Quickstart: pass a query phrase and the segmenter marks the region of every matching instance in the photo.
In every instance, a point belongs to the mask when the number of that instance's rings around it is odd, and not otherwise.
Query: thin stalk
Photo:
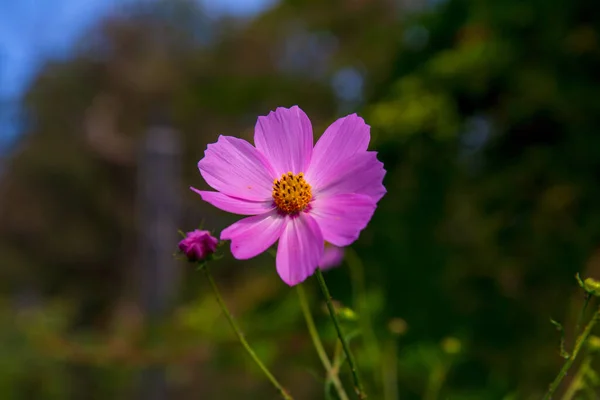
[[[354,295],[354,303],[358,310],[359,320],[369,360],[369,365],[373,366],[374,380],[379,389],[383,384],[385,377],[385,370],[383,375],[379,375],[377,366],[382,365],[383,363],[381,350],[373,327],[373,321],[368,302],[364,271],[364,265],[354,250],[350,246],[346,250],[346,257],[352,278],[352,284]]]
[[[347,341],[342,331],[334,308],[332,302],[332,298],[329,291],[320,268],[316,268],[316,276],[323,294],[332,320],[337,331],[338,337],[342,344],[343,349],[345,353],[351,370],[356,392],[360,400],[368,398],[364,391],[358,373],[354,359]]]
[[[203,269],[219,304],[229,323],[236,334],[239,340],[247,352],[273,385],[280,393],[282,398],[286,400],[294,400],[291,396],[281,385],[273,375],[262,362],[251,347],[245,338],[245,336],[229,311],[223,300],[219,290],[209,270],[208,266],[204,265]]]
[[[550,385],[548,390],[543,399],[546,400],[550,400],[567,374],[568,371],[572,365],[581,349],[591,333],[596,324],[600,318],[600,306],[590,320],[581,334],[577,338],[572,354],[567,359],[556,377]]]
[[[425,400],[436,400],[439,396],[440,391],[446,375],[446,366],[440,361],[434,368],[430,375],[429,380],[427,387],[426,392],[423,398]]]
[[[338,377],[337,370],[333,368],[324,348],[321,341],[313,319],[303,286],[300,284],[296,286],[300,304],[313,344],[322,363],[327,373],[328,377],[332,382],[340,399],[341,400],[349,400],[349,399]]]
[[[389,400],[397,400],[399,397],[398,391],[397,350],[396,339],[392,338],[387,341],[387,345],[384,346],[385,348],[382,365],[382,370],[384,394],[384,399]]]
[[[578,371],[572,380],[561,400],[572,400],[577,392],[584,387],[585,383],[584,380],[586,375],[589,371],[592,359],[588,354],[582,363]]]
[[[580,327],[584,317],[585,316],[585,312],[592,296],[590,293],[586,293],[584,303],[576,324],[575,331],[575,335],[579,334]]]
[[[336,370],[340,370],[339,369],[345,360],[345,354],[343,354],[343,351],[342,346],[340,341],[336,341],[335,350],[334,348],[333,366]]]

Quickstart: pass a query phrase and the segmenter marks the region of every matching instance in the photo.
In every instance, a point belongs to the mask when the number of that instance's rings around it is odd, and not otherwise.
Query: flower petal
[[[327,270],[335,267],[340,265],[344,258],[345,253],[344,248],[338,247],[333,245],[329,245],[326,243],[323,256],[319,263],[319,267],[323,270]]]
[[[231,240],[231,252],[236,259],[249,259],[267,250],[281,235],[285,226],[285,217],[278,214],[276,210],[272,210],[271,212],[242,219],[223,230],[221,234],[221,240]]]
[[[306,171],[311,158],[313,143],[313,138],[311,122],[305,113],[298,106],[294,106],[289,109],[279,107],[267,116],[259,116],[255,129],[254,139],[256,147],[271,163],[278,178],[283,174],[289,172],[297,173]]]
[[[349,245],[357,239],[361,230],[364,229],[370,220],[376,208],[376,202],[370,197],[365,195],[353,194],[339,194],[337,195],[323,197],[313,200],[311,206],[310,215],[315,219],[319,226],[323,235],[324,240],[338,246],[345,246]]]
[[[370,127],[365,123],[363,119],[355,114],[352,114],[337,120],[327,128],[314,147],[310,165],[306,173],[307,180],[314,185],[318,185],[323,176],[327,176],[327,171],[354,155],[358,153],[367,151],[370,139]]]
[[[205,191],[201,191],[192,187],[191,188],[192,190],[200,195],[203,200],[216,207],[224,211],[241,215],[256,215],[268,212],[275,207],[272,199],[265,201],[251,201],[228,196],[219,192]]]
[[[279,241],[276,259],[277,271],[283,281],[288,285],[293,286],[304,281],[308,277],[314,273],[323,255],[324,249],[324,243],[322,234],[316,221],[309,215],[305,213],[301,213],[296,217],[292,218],[288,217],[287,223]]]
[[[309,181],[313,187],[313,194],[315,198],[322,197],[326,197],[337,194],[346,194],[350,193],[366,195],[372,198],[373,202],[378,202],[386,192],[382,182],[386,172],[381,162],[377,160],[377,152],[361,152],[345,160],[327,171],[318,184]]]
[[[198,166],[203,177],[212,188],[227,195],[247,200],[262,201],[271,198],[273,181],[276,177],[269,163],[261,153],[245,140],[227,136],[220,136],[217,143],[208,145],[204,158],[199,161]]]

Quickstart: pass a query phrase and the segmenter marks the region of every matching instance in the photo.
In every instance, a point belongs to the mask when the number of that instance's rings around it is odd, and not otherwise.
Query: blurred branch
[[[439,361],[431,373],[429,379],[424,397],[423,396],[424,400],[434,400],[438,399],[441,388],[446,376],[447,370],[445,364],[441,361]]]
[[[348,400],[348,397],[338,377],[339,367],[333,367],[324,349],[313,320],[303,286],[300,284],[296,286],[300,303],[307,325],[309,332],[315,348],[324,367],[327,372],[327,377],[333,384],[339,396],[340,400]]]
[[[596,324],[600,318],[600,308],[598,308],[585,328],[581,335],[577,337],[576,343],[572,353],[568,359],[566,360],[558,374],[554,380],[550,385],[548,390],[543,400],[548,400],[552,398],[553,395],[556,391],[572,365],[580,351],[582,347],[586,342]]]
[[[398,366],[397,351],[396,338],[391,338],[385,342],[384,347],[385,347],[384,356],[382,361],[383,381],[384,395],[384,399],[389,400],[396,400],[399,398],[398,389]]]

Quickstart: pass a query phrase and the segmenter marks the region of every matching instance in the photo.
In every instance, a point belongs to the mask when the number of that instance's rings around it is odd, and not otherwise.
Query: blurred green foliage
[[[0,391],[5,399],[38,398],[134,399],[136,373],[145,365],[166,364],[171,398],[275,398],[275,393],[239,347],[199,274],[181,262],[185,277],[175,309],[160,328],[158,343],[150,340],[134,302],[144,266],[138,266],[135,209],[136,153],[145,129],[158,113],[167,115],[184,137],[183,186],[206,187],[194,166],[219,133],[251,139],[255,118],[278,106],[300,105],[312,119],[316,133],[346,112],[357,111],[372,127],[372,144],[387,168],[387,194],[342,267],[326,274],[331,290],[345,310],[345,331],[360,333],[351,339],[372,399],[539,399],[560,367],[559,336],[548,320],[551,316],[565,325],[568,344],[583,298],[573,275],[600,276],[600,137],[597,132],[600,121],[600,5],[586,0],[518,1],[452,0],[429,2],[283,0],[253,20],[209,19],[192,2],[176,1],[141,4],[102,22],[82,38],[72,59],[47,62],[22,103],[31,124],[8,156],[8,168],[0,183],[0,256],[2,277]],[[309,339],[295,294],[276,278],[272,259],[265,255],[242,263],[225,256],[214,269],[227,300],[255,348],[297,399],[321,399],[325,377]],[[184,187],[185,229],[193,229],[203,218],[205,228],[219,230],[236,219],[206,205]],[[342,69],[355,71],[362,83],[360,97],[349,100],[337,93],[332,81]],[[335,332],[315,295],[312,307],[330,355],[335,351]],[[23,290],[39,293],[40,303],[25,311],[11,302]],[[593,358],[577,379],[593,382]],[[588,384],[585,398],[598,398],[597,386]],[[341,365],[341,379],[350,387],[350,373]],[[314,281],[307,283],[316,296]]]

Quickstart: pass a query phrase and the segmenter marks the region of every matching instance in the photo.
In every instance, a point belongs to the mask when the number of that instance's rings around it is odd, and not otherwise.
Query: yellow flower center
[[[294,214],[304,210],[308,205],[312,197],[311,186],[305,181],[303,173],[295,174],[288,172],[287,174],[283,174],[280,179],[274,181],[272,196],[276,206],[282,212],[288,214]]]

